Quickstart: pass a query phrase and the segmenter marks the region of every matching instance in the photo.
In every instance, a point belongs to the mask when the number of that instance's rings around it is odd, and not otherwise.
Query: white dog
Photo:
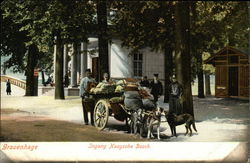
[[[154,110],[150,113],[149,114],[147,120],[147,125],[148,129],[147,136],[148,139],[152,137],[154,137],[152,133],[153,129],[153,126],[157,126],[157,137],[159,141],[160,139],[160,131],[161,117],[161,113],[162,113],[164,109],[159,107],[156,107],[158,108]]]

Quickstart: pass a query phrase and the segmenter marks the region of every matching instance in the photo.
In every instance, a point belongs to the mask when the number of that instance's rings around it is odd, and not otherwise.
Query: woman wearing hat
[[[158,78],[158,74],[154,74],[154,77],[152,82],[150,84],[151,92],[152,96],[153,94],[154,100],[155,105],[156,103],[157,102],[159,97],[162,95],[163,91],[163,89],[162,84]]]

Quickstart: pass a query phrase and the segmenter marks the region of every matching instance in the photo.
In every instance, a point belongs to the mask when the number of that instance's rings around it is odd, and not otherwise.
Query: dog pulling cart
[[[92,98],[90,98],[84,102],[85,107],[87,111],[91,112],[93,115],[94,124],[97,129],[102,130],[107,126],[110,116],[113,116],[115,119],[123,122],[126,121],[126,126],[129,127],[130,125],[130,131],[133,131],[133,124],[137,124],[137,117],[135,120],[135,115],[138,116],[138,108],[140,108],[144,111],[142,101],[142,97],[144,98],[148,98],[149,94],[141,89],[139,91],[137,83],[136,85],[134,81],[130,80],[126,80],[126,82],[121,82],[124,84],[122,90],[118,89],[120,85],[117,83],[115,90],[114,91],[113,85],[101,85],[100,83],[95,87],[90,88],[88,92]],[[102,89],[104,91],[100,91],[100,87],[101,88],[105,86],[113,91]],[[144,126],[146,125],[146,121],[142,121],[143,125]],[[138,102],[138,98],[140,99],[141,102]]]
[[[119,93],[100,93],[96,94],[90,93],[90,96],[94,97],[92,99],[92,100],[85,101],[85,105],[88,111],[93,112],[94,120],[95,127],[100,130],[103,130],[106,126],[108,124],[109,116],[113,116],[116,120],[122,121],[126,121],[126,123],[127,125],[130,118],[130,111],[125,108],[122,97],[123,96],[123,92]],[[114,97],[119,98],[121,99],[117,101],[113,101],[111,100],[115,98]]]

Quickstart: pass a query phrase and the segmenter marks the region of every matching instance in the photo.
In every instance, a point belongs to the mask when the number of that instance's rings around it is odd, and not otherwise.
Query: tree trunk
[[[248,24],[250,24],[250,1],[247,2],[248,10]],[[248,51],[250,51],[250,32],[248,32],[248,35],[249,39],[248,37],[249,41],[248,44],[249,42],[248,47]]]
[[[55,42],[56,44],[56,50],[55,55],[56,53],[55,60],[55,94],[54,98],[57,99],[65,99],[64,95],[63,78],[63,47],[61,38],[60,34],[57,34]]]
[[[205,92],[206,90],[205,94],[207,95],[211,95],[210,81],[210,77],[209,73],[206,73],[205,71]]]
[[[200,70],[200,73],[199,71],[197,75],[198,77],[198,98],[205,98],[204,91],[204,83],[203,70]]]
[[[196,70],[196,74],[198,78],[198,97],[200,98],[204,98],[204,82],[202,60],[202,52],[201,52],[197,50],[198,48],[199,41],[196,36],[197,35],[200,33],[196,32],[195,33],[195,34],[191,36],[190,41],[191,39],[192,47],[191,51],[196,60],[196,64],[197,68]],[[192,15],[191,20],[192,24],[191,25],[192,29],[190,30],[195,30],[197,27],[198,26],[194,23],[197,22],[196,2],[192,1],[191,3],[190,1],[190,7]]]
[[[173,74],[173,67],[174,69],[173,60],[173,54],[174,48],[173,44],[175,40],[174,39],[174,34],[171,33],[173,32],[166,32],[165,38],[164,55],[164,87],[165,85],[164,92],[164,102],[167,103],[169,102],[169,94],[170,94],[169,90],[169,86],[171,82],[171,78]],[[174,30],[175,26],[175,23],[173,18],[172,18],[174,14],[174,7],[170,6],[169,3],[169,2],[162,1],[161,4],[162,8],[161,9],[162,14],[165,15],[165,18],[164,18],[168,23],[165,24],[165,27],[166,31]]]
[[[45,86],[45,80],[44,71],[42,70],[41,69],[42,81],[43,86]]]
[[[169,101],[169,93],[170,95],[169,89],[168,89],[171,82],[171,77],[173,74],[173,58],[172,56],[173,52],[173,48],[170,46],[165,46],[164,61],[164,69],[165,67],[164,73],[165,71],[164,75],[165,75],[164,77],[165,81],[164,79],[164,84],[165,88],[164,89],[164,103],[168,103]]]
[[[102,80],[102,77],[105,72],[110,74],[109,71],[109,63],[108,46],[107,27],[107,13],[106,0],[98,0],[97,3],[97,9],[98,27],[99,31],[98,32],[98,40],[99,64],[99,69],[98,76],[99,80]]]
[[[191,66],[190,45],[190,23],[189,2],[177,2],[175,10],[176,22],[176,29],[175,33],[176,37],[176,49],[175,57],[176,73],[178,82],[183,85],[183,93],[182,100],[183,108],[183,112],[189,113],[189,114],[193,115],[193,103],[191,85]]]
[[[198,97],[201,98],[205,98],[204,93],[204,78],[203,74],[202,59],[202,55],[197,54],[197,67],[198,71],[197,69],[198,83]]]
[[[36,85],[35,82],[36,81],[34,77],[34,70],[37,64],[38,60],[38,51],[37,47],[33,44],[28,47],[27,56],[28,54],[27,58],[28,58],[26,69],[26,89],[25,96],[35,96],[35,89],[39,89],[34,85]]]

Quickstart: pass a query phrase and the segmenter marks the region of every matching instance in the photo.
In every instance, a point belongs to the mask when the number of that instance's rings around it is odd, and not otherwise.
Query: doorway
[[[229,67],[229,96],[238,96],[238,67]]]

